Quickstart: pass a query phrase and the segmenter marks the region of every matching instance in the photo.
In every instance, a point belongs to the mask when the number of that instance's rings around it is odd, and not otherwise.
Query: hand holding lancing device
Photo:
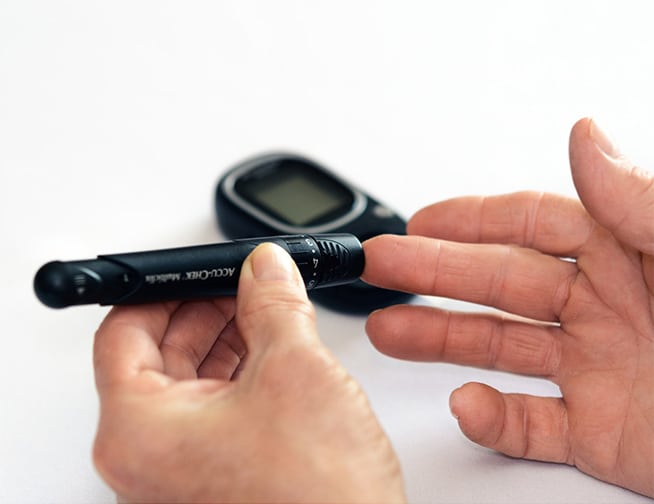
[[[96,381],[101,403],[100,421],[93,456],[99,472],[122,500],[130,502],[362,502],[403,501],[403,491],[398,462],[361,389],[320,342],[316,330],[314,313],[295,265],[281,248],[268,244],[259,246],[243,265],[237,297],[204,302],[170,303],[114,308],[98,330],[95,345]]]
[[[570,136],[573,174],[583,204],[549,195],[521,194],[482,199],[468,198],[438,204],[419,213],[410,221],[409,232],[426,236],[382,237],[366,242],[366,280],[383,286],[452,297],[487,304],[543,322],[530,323],[497,317],[448,314],[428,307],[398,306],[372,314],[367,327],[374,344],[385,352],[402,358],[448,361],[547,377],[560,385],[563,398],[543,398],[501,393],[480,384],[468,384],[453,393],[450,404],[466,436],[512,456],[569,463],[601,479],[654,497],[654,365],[654,246],[652,177],[632,169],[589,120],[578,122]],[[230,297],[203,303],[172,303],[113,309],[97,333],[94,359],[102,413],[94,453],[96,464],[107,482],[127,501],[402,501],[402,484],[397,460],[357,384],[346,374],[317,338],[312,309],[288,258],[266,244],[246,262],[236,303]],[[558,256],[575,257],[575,262],[560,260]]]

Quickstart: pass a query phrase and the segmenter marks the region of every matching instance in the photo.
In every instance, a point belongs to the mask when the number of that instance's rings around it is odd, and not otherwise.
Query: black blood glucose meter
[[[283,234],[349,233],[356,235],[362,241],[373,236],[386,233],[405,234],[406,222],[385,205],[350,184],[321,165],[303,156],[284,152],[276,152],[261,155],[245,160],[226,172],[217,185],[215,202],[219,226],[228,238],[237,239],[268,235]],[[311,292],[312,299],[332,309],[354,313],[366,313],[378,308],[407,301],[411,298],[410,294],[373,287],[359,280],[354,283]]]

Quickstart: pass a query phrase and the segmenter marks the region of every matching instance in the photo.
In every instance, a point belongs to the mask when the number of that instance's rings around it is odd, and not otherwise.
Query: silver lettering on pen
[[[187,281],[202,281],[210,279],[223,278],[231,278],[236,272],[236,267],[226,267],[224,268],[219,268],[190,271],[184,273],[184,277],[181,273],[166,273],[146,275],[145,278],[145,282],[152,285],[155,284],[162,284],[170,282]]]
[[[207,269],[187,272],[184,274],[186,275],[185,280],[204,280],[218,278],[231,278],[234,274],[237,268],[233,267],[226,268],[216,268],[208,270]]]
[[[161,274],[154,274],[145,276],[145,282],[149,284],[154,284],[171,282],[178,281],[182,278],[180,273],[165,273]]]

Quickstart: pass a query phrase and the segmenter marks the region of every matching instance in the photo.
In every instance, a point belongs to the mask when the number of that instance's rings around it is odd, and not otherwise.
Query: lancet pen
[[[358,279],[364,268],[364,253],[360,242],[353,234],[339,233],[338,234],[288,235],[243,239],[217,244],[99,256],[95,259],[71,261],[53,261],[42,266],[34,277],[34,289],[39,301],[48,306],[54,308],[88,304],[115,305],[204,298],[236,294],[242,263],[257,245],[266,242],[275,243],[287,251],[297,265],[308,290],[350,283]]]

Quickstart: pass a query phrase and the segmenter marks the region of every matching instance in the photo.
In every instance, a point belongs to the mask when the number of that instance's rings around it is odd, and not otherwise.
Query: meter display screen
[[[303,226],[320,224],[337,218],[348,211],[354,202],[352,192],[333,178],[327,176],[320,171],[293,161],[271,163],[246,178],[238,180],[236,190],[240,195],[268,213],[272,213],[279,219],[293,226]]]

